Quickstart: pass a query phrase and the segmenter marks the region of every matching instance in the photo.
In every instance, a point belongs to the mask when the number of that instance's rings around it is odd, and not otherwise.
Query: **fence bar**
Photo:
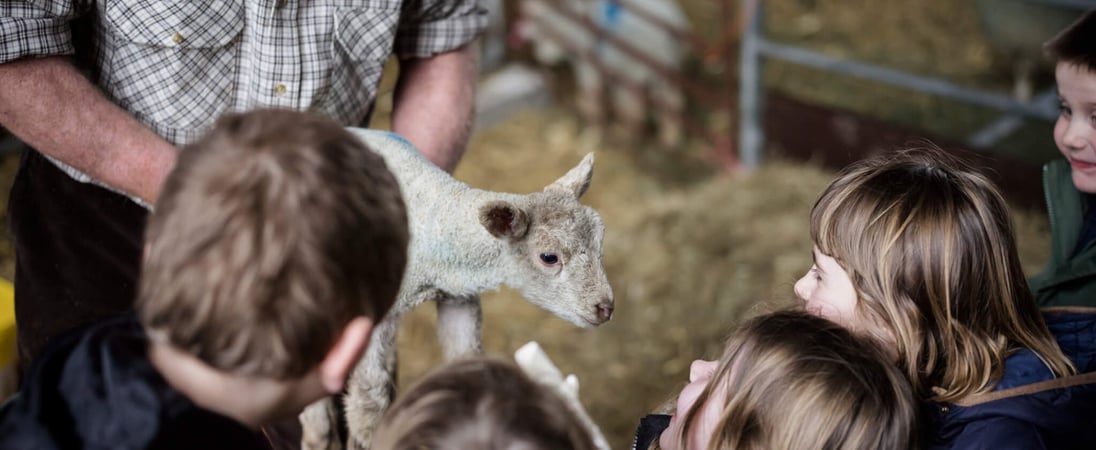
[[[747,170],[756,169],[760,164],[764,133],[761,123],[762,117],[762,87],[760,83],[761,62],[760,53],[763,0],[743,0],[741,12],[747,23],[741,41],[739,75],[739,148],[742,167]]]
[[[973,134],[967,139],[967,143],[976,148],[988,148],[1014,132],[1024,124],[1023,118],[1015,114],[1007,114]],[[1037,95],[1030,103],[1057,114],[1058,97],[1056,88],[1051,88]]]
[[[988,107],[1014,114],[1046,120],[1052,120],[1058,116],[1056,112],[1018,101],[1007,95],[988,92],[964,87],[940,79],[914,75],[905,72],[865,63],[837,58],[820,53],[768,41],[756,36],[759,51],[764,55],[789,62],[885,83]]]

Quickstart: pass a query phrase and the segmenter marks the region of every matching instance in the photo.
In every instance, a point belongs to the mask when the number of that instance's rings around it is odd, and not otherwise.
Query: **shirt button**
[[[283,84],[277,84],[274,88],[273,92],[276,94],[284,94],[287,90],[286,86]]]
[[[179,33],[175,33],[171,38],[172,42],[177,45],[182,43],[184,39],[184,37]]]
[[[277,8],[283,8],[287,5],[288,1],[289,0],[277,0],[276,5]]]

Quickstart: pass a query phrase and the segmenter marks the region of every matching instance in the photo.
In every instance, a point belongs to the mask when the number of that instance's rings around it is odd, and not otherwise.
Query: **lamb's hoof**
[[[369,450],[369,445],[353,437],[349,437],[347,441],[347,450]]]

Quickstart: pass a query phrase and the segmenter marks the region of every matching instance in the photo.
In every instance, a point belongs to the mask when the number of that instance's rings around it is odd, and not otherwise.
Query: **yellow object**
[[[14,365],[16,354],[16,329],[14,305],[14,288],[11,282],[5,279],[0,278],[0,369],[6,368]]]
[[[274,93],[277,94],[283,94],[287,91],[287,87],[283,84],[279,84],[274,87]]]
[[[171,38],[173,43],[177,44],[181,44],[184,39],[184,38],[181,34],[177,33],[175,33]]]

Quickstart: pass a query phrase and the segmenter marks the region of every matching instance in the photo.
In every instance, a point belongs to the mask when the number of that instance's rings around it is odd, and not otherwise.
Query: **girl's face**
[[[857,294],[852,282],[846,271],[839,265],[835,259],[822,253],[815,246],[813,250],[814,264],[806,274],[796,282],[794,288],[796,295],[806,303],[806,308],[809,313],[826,318],[851,329],[856,329],[858,319],[854,309],[857,303]]]
[[[663,450],[685,450],[678,447],[677,437],[682,427],[683,415],[692,407],[710,380],[718,365],[717,361],[694,360],[690,368],[690,382],[680,393],[677,402],[676,411],[670,421],[668,428],[661,434],[659,444]],[[718,402],[712,400],[724,394],[717,390],[699,410],[686,437],[686,444],[688,449],[705,449],[717,426],[721,411]]]

